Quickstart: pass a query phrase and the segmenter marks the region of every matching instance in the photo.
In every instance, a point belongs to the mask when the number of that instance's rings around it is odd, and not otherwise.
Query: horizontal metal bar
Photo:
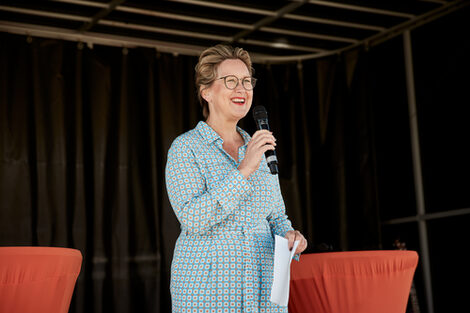
[[[92,1],[76,0],[50,0],[54,2],[59,2],[73,4],[85,6],[96,7],[103,8],[107,8],[109,4],[105,3]]]
[[[74,30],[68,30],[59,28],[28,24],[21,23],[0,21],[0,31],[15,34],[70,41],[89,43],[95,45],[101,45],[132,48],[140,47],[153,48],[160,52],[195,56],[199,56],[201,52],[208,47],[185,44],[170,43],[162,41],[141,39],[132,37],[87,32],[81,33]],[[260,53],[250,53],[253,63],[263,63],[267,55]],[[263,42],[258,42],[257,44],[267,45],[269,43]],[[323,52],[322,55],[328,54],[327,52]]]
[[[427,2],[431,2],[441,4],[446,4],[447,2],[448,1],[440,0],[419,0],[417,1]]]
[[[243,24],[220,20],[215,20],[206,18],[202,18],[188,15],[176,14],[142,9],[121,5],[116,8],[117,12],[118,11],[150,16],[159,17],[184,21],[200,23],[204,24],[220,26],[237,28],[244,29],[252,29],[254,26],[247,24]]]
[[[317,52],[322,52],[326,51],[325,49],[321,49],[317,48],[294,45],[286,43],[273,42],[269,42],[251,39],[240,39],[239,42],[242,43],[250,44],[269,47],[275,48],[296,50],[300,51]]]
[[[242,38],[249,36],[250,34],[267,25],[268,25],[281,18],[286,14],[287,14],[293,11],[302,5],[304,3],[297,3],[291,2],[275,12],[277,14],[274,16],[267,16],[262,18],[256,22],[251,30],[244,30],[234,35],[231,42],[235,42]]]
[[[412,216],[401,218],[392,219],[387,221],[384,221],[383,224],[401,224],[405,223],[422,221],[427,220],[442,218],[450,217],[459,216],[470,214],[470,208],[465,208],[463,209],[458,209],[454,210],[431,213],[419,214],[415,216]]]
[[[103,19],[114,11],[115,7],[127,0],[112,0],[112,1],[108,3],[108,7],[102,9],[92,17],[92,21],[87,23],[85,23],[80,27],[79,31],[83,32],[92,29],[99,21]]]
[[[79,21],[84,22],[88,22],[92,21],[92,18],[61,13],[57,13],[48,11],[42,11],[30,9],[19,8],[7,6],[0,5],[0,10],[10,12],[25,14],[31,15],[48,17],[61,19]]]
[[[377,14],[392,16],[407,18],[412,18],[416,16],[413,14],[399,12],[388,10],[374,8],[356,5],[336,2],[319,0],[309,0],[308,2],[316,5],[332,7],[337,8],[350,10],[370,13]]]
[[[218,41],[230,41],[231,37],[226,36],[222,36],[197,32],[186,31],[167,28],[158,27],[129,23],[107,20],[100,20],[97,24],[115,27],[119,27],[129,29],[139,30],[152,32],[169,34],[174,35],[191,37],[195,38],[208,39]]]
[[[369,30],[376,31],[381,31],[385,30],[385,28],[380,26],[369,25],[357,23],[347,22],[329,19],[320,18],[294,14],[287,14],[283,17],[290,19],[309,22],[325,24],[353,28]]]
[[[209,34],[201,33],[165,28],[150,26],[106,20],[101,20],[98,24],[103,25],[146,31],[161,33],[198,38],[213,40],[224,42],[228,42],[232,41],[232,38],[227,36],[221,36]],[[322,52],[326,49],[321,49],[297,45],[278,43],[268,42],[260,40],[243,39],[239,41],[242,42],[254,44],[265,46],[280,48],[290,49],[302,51],[313,52]]]
[[[206,1],[190,0],[170,0],[170,1],[183,3],[201,6],[215,8],[241,12],[270,16],[275,16],[277,12],[273,11],[265,10],[245,7],[237,5],[233,5],[213,2]]]
[[[327,35],[312,33],[302,32],[276,28],[270,27],[263,27],[259,29],[262,31],[280,34],[283,34],[297,36],[311,38],[339,42],[356,43],[360,41],[355,39],[350,38],[342,37]]]
[[[173,53],[197,56],[207,47],[185,44],[171,43],[163,41],[142,39],[139,38],[90,32],[85,32],[81,33],[77,31],[59,28],[36,25],[12,22],[0,21],[0,31],[15,34],[48,38],[71,41],[81,42],[101,45],[132,48],[141,47],[154,48],[161,52]]]
[[[247,24],[237,23],[220,20],[215,20],[186,15],[169,13],[131,7],[124,4],[117,7],[115,10],[138,14],[158,17],[169,18],[186,21],[203,23],[212,25],[234,27],[244,29],[252,29],[253,25]],[[315,17],[311,17],[293,14],[286,14],[282,17],[290,19],[332,25],[376,31],[381,31],[385,29],[384,27],[334,20]],[[57,2],[61,2],[87,6],[106,8],[108,4],[81,0],[51,0]],[[246,11],[237,7],[229,5],[219,4],[197,1],[197,5],[202,5],[209,6],[237,11]],[[272,11],[256,10],[258,12],[262,15],[274,16],[275,15]],[[179,1],[175,1],[195,4],[195,1]],[[249,9],[249,13],[253,13],[253,9]]]

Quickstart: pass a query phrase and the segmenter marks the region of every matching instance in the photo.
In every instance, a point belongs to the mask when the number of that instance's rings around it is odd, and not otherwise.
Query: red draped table
[[[291,267],[291,275],[289,309],[289,313],[405,313],[413,276],[418,262],[418,254],[414,251],[402,251],[398,250],[382,251],[331,252],[301,255],[300,262],[293,261]]]
[[[82,256],[79,250],[64,248],[42,247],[0,247],[0,313],[64,313],[68,312],[69,307],[75,284],[81,268]]]

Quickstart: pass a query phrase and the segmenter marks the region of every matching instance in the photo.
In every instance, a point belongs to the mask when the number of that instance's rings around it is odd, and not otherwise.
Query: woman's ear
[[[211,95],[210,91],[206,88],[203,88],[201,85],[201,97],[206,101],[209,103],[210,101],[209,102]]]

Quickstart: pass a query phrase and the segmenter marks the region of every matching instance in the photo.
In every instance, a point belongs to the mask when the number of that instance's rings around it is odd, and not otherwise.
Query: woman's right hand
[[[257,130],[253,135],[249,143],[248,143],[244,159],[243,159],[238,168],[242,175],[247,178],[254,172],[258,169],[263,155],[267,150],[274,150],[276,145],[276,140],[270,131],[266,130]]]

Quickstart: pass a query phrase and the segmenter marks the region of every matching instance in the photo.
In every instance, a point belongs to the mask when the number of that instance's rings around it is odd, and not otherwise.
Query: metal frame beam
[[[161,12],[148,10],[126,6],[120,6],[116,8],[116,11],[120,11],[124,12],[157,17],[173,19],[183,21],[194,22],[204,24],[244,29],[251,29],[254,27],[249,24],[236,23],[227,21],[204,18],[193,16],[177,14],[165,12]]]
[[[90,32],[79,32],[75,30],[69,30],[58,28],[21,23],[0,21],[0,31],[21,35],[32,36],[79,42],[109,46],[133,48],[140,47],[153,48],[161,52],[198,56],[207,47],[185,44],[170,43],[164,41],[150,40],[124,36],[105,34]]]
[[[237,12],[241,12],[269,16],[275,16],[276,12],[272,11],[259,9],[242,7],[233,5],[217,3],[207,1],[191,0],[171,0],[171,1],[207,7],[229,10]],[[301,15],[293,14],[288,13],[284,15],[284,18],[319,23],[355,28],[366,29],[378,31],[385,29],[385,28],[378,26],[355,23],[346,22],[335,20],[321,19],[323,18],[306,17]],[[63,0],[66,1],[72,1],[70,0]]]
[[[158,33],[169,34],[179,36],[184,36],[196,38],[213,40],[225,42],[229,41],[232,38],[228,36],[223,36],[212,34],[204,33],[189,31],[182,30],[178,30],[167,28],[151,26],[115,21],[106,20],[102,20],[97,23],[103,25],[123,28],[144,31]]]
[[[359,40],[350,38],[342,37],[312,33],[282,29],[270,27],[261,27],[259,30],[261,31],[274,33],[279,34],[283,34],[296,36],[309,38],[325,40],[339,42],[354,43],[352,44],[359,42]]]
[[[465,208],[461,209],[458,209],[446,211],[437,212],[433,213],[425,213],[425,214],[406,217],[393,219],[383,222],[384,225],[400,224],[412,222],[416,222],[424,220],[428,220],[449,217],[460,216],[470,214],[470,208]]]
[[[0,10],[8,12],[33,15],[38,16],[49,17],[53,18],[69,20],[85,22],[91,22],[92,18],[88,17],[72,15],[70,14],[50,12],[48,10],[47,12],[36,10],[31,9],[19,8],[8,6],[0,5]]]
[[[239,6],[208,1],[190,0],[172,0],[170,1],[184,3],[188,4],[201,6],[228,10],[247,13],[262,15],[271,16],[275,16],[276,12],[268,10],[258,9]]]
[[[385,27],[370,25],[357,23],[347,22],[322,18],[305,16],[296,14],[285,14],[284,18],[302,21],[315,23],[331,25],[338,26],[353,28],[369,30],[376,31],[382,31],[386,29]]]
[[[127,0],[113,0],[112,2],[108,4],[106,8],[104,8],[100,11],[94,16],[92,17],[91,21],[84,24],[79,30],[80,31],[88,31],[102,19],[111,13],[116,7],[117,6],[125,2]]]
[[[161,52],[197,56],[208,47],[194,45],[173,43],[163,41],[143,39],[132,37],[106,34],[91,32],[79,32],[75,30],[70,30],[59,28],[36,25],[21,23],[0,21],[0,31],[16,34],[29,36],[33,36],[71,41],[82,42],[92,44],[132,48],[140,47],[153,48]],[[252,40],[247,40],[246,44],[254,44],[269,47],[288,49],[302,49],[310,52],[314,52],[318,51],[321,55],[327,55],[330,53],[324,50],[297,46]],[[267,55],[260,53],[250,53],[254,63],[263,63]]]
[[[406,30],[403,34],[404,54],[405,60],[406,81],[408,100],[410,131],[413,168],[416,203],[417,213],[419,217],[425,215],[425,206],[423,182],[422,178],[421,157],[419,139],[418,123],[416,107],[412,53],[410,30]],[[420,248],[420,256],[424,279],[426,298],[428,313],[434,313],[431,275],[431,269],[429,253],[429,248],[427,230],[427,225],[425,220],[418,220],[418,224]]]
[[[232,42],[236,42],[242,38],[247,36],[252,33],[261,28],[272,23],[277,20],[283,17],[284,15],[289,13],[293,11],[304,4],[304,2],[292,2],[275,12],[277,14],[263,18],[253,25],[253,28],[251,29],[244,30],[234,35],[232,39]]]
[[[337,8],[356,11],[369,13],[376,14],[392,16],[406,18],[412,18],[416,16],[408,13],[399,12],[388,10],[374,8],[362,6],[343,3],[329,1],[315,0],[309,0],[309,3],[324,6]]]

